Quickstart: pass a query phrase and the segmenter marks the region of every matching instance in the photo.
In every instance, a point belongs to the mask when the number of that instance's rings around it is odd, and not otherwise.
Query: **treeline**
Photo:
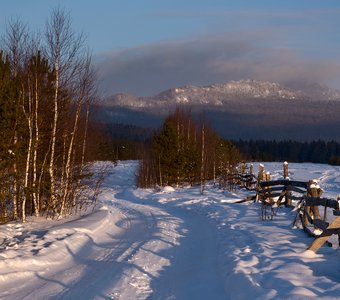
[[[203,192],[204,184],[206,180],[221,178],[232,172],[240,160],[240,153],[232,143],[217,136],[210,127],[203,121],[197,122],[191,117],[190,112],[177,108],[165,121],[162,127],[154,136],[150,145],[144,147],[139,172],[138,183],[140,187],[167,186],[165,185],[201,184],[201,192]]]
[[[340,143],[333,141],[326,142],[321,140],[306,142],[300,142],[288,140],[280,141],[252,140],[247,141],[243,140],[234,141],[234,143],[240,151],[248,160],[269,161],[278,161],[301,162],[323,163],[327,163],[335,165],[340,165]]]
[[[155,129],[151,128],[145,128],[133,125],[131,124],[109,123],[104,125],[108,134],[113,140],[142,142],[151,140],[152,136],[154,135]]]
[[[45,32],[38,34],[31,32],[19,20],[9,24],[6,32],[2,39],[0,51],[0,219],[21,219],[24,223],[27,215],[58,217],[68,214],[81,204],[83,186],[82,183],[88,174],[86,170],[86,152],[89,144],[87,138],[90,119],[90,106],[96,97],[96,80],[89,53],[85,46],[83,36],[72,32],[70,16],[63,11],[59,9],[53,11],[45,26]]]
[[[111,161],[126,160],[140,160],[144,151],[143,149],[151,142],[155,129],[138,127],[133,125],[119,124],[108,124],[96,123],[95,125],[101,129],[96,131],[101,133],[102,137],[94,136],[92,140],[97,141],[96,153],[92,156],[99,160],[107,160]]]

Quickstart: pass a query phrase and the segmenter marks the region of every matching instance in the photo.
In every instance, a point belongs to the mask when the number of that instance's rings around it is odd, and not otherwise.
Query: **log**
[[[261,187],[271,186],[282,185],[286,186],[286,187],[290,186],[294,186],[303,188],[307,189],[308,184],[307,182],[297,181],[293,181],[286,179],[282,180],[266,181],[262,181],[259,183]]]
[[[278,186],[274,186],[276,187],[272,187],[265,189],[260,190],[259,193],[263,193],[272,192],[281,191],[285,188]]]
[[[273,181],[261,181],[259,184],[260,186],[264,188],[264,187],[275,186],[279,185],[284,186],[287,184],[288,180],[275,180]]]
[[[307,193],[305,192],[307,191],[294,186],[288,185],[287,187],[286,185],[286,190],[291,192],[295,192],[303,194]]]
[[[312,250],[315,254],[325,242],[326,244],[326,242],[330,235],[331,235],[338,232],[340,227],[340,216],[338,216],[327,228],[319,237],[315,239],[311,245],[306,249],[308,250]]]
[[[296,181],[288,181],[287,187],[288,186],[293,186],[300,187],[306,189],[307,189],[308,185],[308,182]]]
[[[318,228],[319,228],[324,231],[326,230],[329,225],[329,223],[324,221],[320,219],[317,219],[313,220],[313,225],[314,225]]]
[[[331,199],[327,198],[310,197],[306,197],[306,205],[309,206],[320,206],[329,207],[338,210],[339,208],[339,202],[336,200]]]

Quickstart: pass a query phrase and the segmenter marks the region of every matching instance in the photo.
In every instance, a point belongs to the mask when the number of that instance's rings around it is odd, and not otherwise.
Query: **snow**
[[[99,202],[94,209],[90,208],[81,215],[54,222],[43,218],[29,218],[26,224],[11,223],[0,226],[0,299],[312,299],[338,299],[340,295],[340,257],[338,248],[322,247],[317,254],[306,250],[312,239],[307,237],[301,229],[292,228],[293,213],[288,208],[278,208],[273,221],[260,221],[260,205],[248,202],[234,203],[246,197],[246,193],[240,191],[233,193],[220,190],[212,185],[207,186],[204,195],[199,195],[199,187],[185,188],[165,187],[156,191],[152,189],[137,189],[135,185],[136,161],[119,162],[118,167],[110,166]],[[320,186],[325,190],[324,195],[331,197],[340,193],[340,168],[326,165],[306,164],[289,164],[289,177],[295,180],[308,180],[316,177]],[[265,164],[265,170],[271,173],[272,178],[279,178],[282,174],[282,164],[275,163]],[[254,164],[255,171],[259,164]]]

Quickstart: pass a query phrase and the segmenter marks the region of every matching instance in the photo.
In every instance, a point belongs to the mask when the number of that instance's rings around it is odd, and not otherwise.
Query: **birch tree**
[[[72,87],[73,79],[78,75],[79,67],[81,64],[81,57],[84,45],[84,40],[82,35],[76,35],[71,28],[71,21],[70,16],[60,9],[53,10],[50,18],[46,25],[45,38],[46,36],[46,55],[54,68],[55,78],[54,97],[53,102],[54,106],[53,111],[54,112],[51,136],[51,142],[49,166],[50,184],[50,203],[54,212],[56,211],[57,205],[57,200],[61,199],[57,196],[56,182],[56,175],[55,171],[56,165],[56,157],[55,157],[57,138],[57,132],[59,124],[59,118],[62,111],[62,107],[60,107],[60,88]]]
[[[82,109],[86,106],[86,119],[85,123],[87,127],[89,108],[89,101],[92,97],[91,93],[94,88],[94,74],[91,65],[91,59],[88,54],[84,59],[79,67],[79,81],[76,88],[74,108],[75,112],[73,118],[73,122],[69,140],[66,148],[67,150],[65,164],[65,173],[62,184],[63,190],[60,212],[59,213],[61,216],[67,213],[66,206],[68,201],[73,204],[73,202],[69,201],[68,197],[71,193],[73,188],[70,184],[74,183],[78,183],[80,182],[72,177],[76,174],[72,168],[74,164],[73,159],[77,141],[83,148],[81,154],[81,164],[78,169],[82,173],[83,166],[84,144],[86,140],[86,129],[83,138],[78,134],[80,123]]]

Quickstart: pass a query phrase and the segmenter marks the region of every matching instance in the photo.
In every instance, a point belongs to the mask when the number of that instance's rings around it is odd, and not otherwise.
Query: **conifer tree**
[[[177,186],[181,184],[187,183],[191,185],[200,183],[202,193],[203,192],[205,181],[216,177],[216,165],[221,166],[218,175],[222,176],[235,165],[239,158],[238,152],[232,144],[219,138],[207,124],[202,122],[198,126],[191,116],[189,111],[185,111],[177,108],[174,113],[168,116],[159,132],[153,138],[151,150],[147,152],[144,152],[139,171],[139,185],[142,187],[149,187],[157,184],[162,185],[173,185]],[[223,150],[227,153],[222,154]]]
[[[8,56],[4,57],[3,51],[0,51],[0,216],[6,218],[8,217],[8,213],[6,204],[6,200],[9,193],[14,174],[12,168],[13,161],[15,160],[16,150],[13,146],[13,128],[15,128],[16,118],[16,112],[17,106],[13,99],[18,99],[19,93],[19,83],[11,77],[11,64]],[[17,213],[14,209],[15,218]]]

